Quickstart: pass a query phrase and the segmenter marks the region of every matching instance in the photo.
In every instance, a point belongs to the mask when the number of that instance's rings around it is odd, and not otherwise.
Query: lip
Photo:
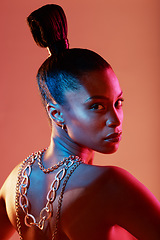
[[[119,142],[121,139],[122,131],[117,132],[115,133],[116,132],[107,135],[105,139],[106,141],[113,142]]]

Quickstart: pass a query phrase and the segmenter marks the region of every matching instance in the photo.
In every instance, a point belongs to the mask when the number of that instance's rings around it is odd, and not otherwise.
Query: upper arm
[[[111,171],[112,175],[110,183],[107,187],[107,199],[109,196],[109,201],[111,211],[110,212],[110,217],[114,223],[119,225],[127,230],[140,240],[149,240],[151,239],[156,240],[160,239],[160,204],[159,202],[148,189],[135,178],[130,174],[126,171],[120,168],[115,167]]]
[[[0,198],[0,231],[1,239],[4,240],[9,238],[9,236],[11,236],[14,230],[14,229],[9,219],[7,214],[5,201],[1,195]]]
[[[0,190],[0,232],[1,240],[9,239],[9,238],[13,233],[15,230],[14,226],[16,221],[15,214],[15,190],[17,177],[17,173],[18,167],[16,167],[11,173],[6,180]]]

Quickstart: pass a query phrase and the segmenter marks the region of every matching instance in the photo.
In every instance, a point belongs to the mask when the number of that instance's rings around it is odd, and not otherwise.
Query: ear
[[[47,106],[47,111],[49,115],[49,116],[53,122],[54,121],[57,125],[62,125],[64,122],[63,115],[61,111],[60,107],[57,103],[53,104],[55,103],[48,103]]]

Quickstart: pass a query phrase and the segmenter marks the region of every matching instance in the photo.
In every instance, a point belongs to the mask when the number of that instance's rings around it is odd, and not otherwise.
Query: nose
[[[113,108],[107,115],[106,125],[109,127],[113,127],[114,128],[120,125],[122,121],[123,115],[122,117],[123,113],[123,112],[121,113],[117,112],[117,110]]]

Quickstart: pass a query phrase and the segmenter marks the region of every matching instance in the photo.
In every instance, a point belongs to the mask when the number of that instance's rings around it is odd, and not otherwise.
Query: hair
[[[101,70],[111,67],[101,56],[94,52],[90,50],[86,49],[75,48],[69,49],[69,43],[67,37],[67,22],[65,14],[63,10],[60,6],[53,4],[48,4],[38,9],[33,12],[28,16],[27,21],[34,39],[37,45],[42,47],[49,48],[51,55],[41,66],[38,71],[37,78],[43,104],[46,106],[46,104],[54,99],[57,103],[63,105],[66,103],[65,98],[65,91],[71,90],[73,91],[78,90],[83,83],[81,77],[85,74],[91,71],[97,70]]]

